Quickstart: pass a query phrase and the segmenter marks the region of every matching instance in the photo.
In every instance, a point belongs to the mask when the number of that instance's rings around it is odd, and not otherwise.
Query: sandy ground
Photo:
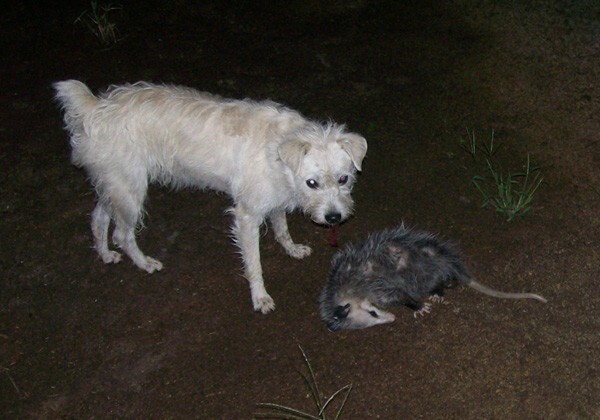
[[[600,10],[595,2],[544,1],[528,8],[509,1],[393,2],[341,2],[291,1],[286,7],[265,2],[125,2],[108,16],[121,32],[119,42],[103,49],[91,33],[75,21],[89,4],[81,1],[55,8],[52,2],[20,2],[5,7],[0,19],[2,53],[0,111],[0,418],[250,418],[265,401],[317,413],[300,373],[306,371],[300,345],[312,364],[321,393],[327,397],[346,384],[353,384],[342,418],[600,418],[600,355],[598,279],[600,272]],[[69,164],[69,147],[49,84],[69,77],[83,80],[96,91],[110,84],[143,80],[182,84],[232,97],[270,98],[295,108],[312,118],[341,121],[367,138],[370,150],[354,194],[357,214],[339,230],[340,244],[364,238],[370,232],[404,222],[458,242],[476,278],[500,290],[540,292],[549,302],[495,300],[463,287],[449,293],[446,305],[437,305],[429,316],[415,320],[408,308],[395,308],[396,323],[361,331],[330,333],[319,319],[317,300],[335,250],[326,243],[327,231],[297,213],[289,219],[294,239],[312,246],[316,254],[303,261],[290,260],[267,230],[260,243],[267,287],[279,307],[267,316],[254,313],[235,247],[229,238],[228,198],[205,192],[151,188],[145,229],[139,233],[140,248],[164,261],[165,270],[148,276],[128,261],[105,267],[93,252],[89,220],[95,197],[83,172]],[[510,223],[490,208],[480,209],[482,197],[468,182],[485,169],[460,147],[468,128],[484,141],[494,129],[499,163],[509,171],[521,171],[528,153],[545,178],[527,215]]]

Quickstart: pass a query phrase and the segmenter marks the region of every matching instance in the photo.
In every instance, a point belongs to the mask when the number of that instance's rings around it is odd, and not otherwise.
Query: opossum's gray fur
[[[421,314],[429,309],[429,304],[423,304],[423,300],[430,296],[443,297],[444,289],[454,287],[459,283],[463,283],[493,297],[518,299],[529,298],[547,302],[544,298],[538,295],[529,293],[504,293],[489,288],[474,281],[471,277],[462,259],[451,243],[440,240],[430,233],[414,231],[402,225],[398,228],[385,230],[369,235],[366,241],[358,244],[351,244],[334,255],[327,283],[320,297],[320,315],[332,331],[342,329],[365,328],[372,325],[393,321],[393,315],[379,309],[394,305],[405,305]],[[357,317],[356,310],[371,315],[360,315],[364,318]]]

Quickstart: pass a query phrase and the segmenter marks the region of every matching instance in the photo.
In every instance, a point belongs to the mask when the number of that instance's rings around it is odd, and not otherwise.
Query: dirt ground
[[[353,384],[341,418],[600,418],[600,300],[597,293],[600,270],[600,9],[595,1],[548,1],[530,2],[465,0],[397,2],[300,0],[287,2],[215,1],[129,1],[108,15],[120,32],[118,43],[105,49],[85,27],[74,22],[90,4],[86,2],[12,2],[1,13],[0,194],[0,418],[252,418],[258,403],[278,403],[316,414],[301,374],[305,368],[299,345],[309,358],[322,394],[328,396],[346,384]],[[69,77],[85,81],[95,92],[111,84],[144,80],[182,84],[232,97],[270,98],[295,108],[312,118],[342,122],[368,139],[369,151],[355,190],[356,214],[340,228],[339,243],[360,240],[370,232],[404,223],[437,233],[459,244],[475,277],[493,287],[509,291],[534,291],[550,302],[495,300],[464,287],[449,292],[446,305],[437,305],[429,316],[415,320],[408,308],[395,308],[396,322],[362,331],[330,333],[319,318],[317,299],[336,249],[326,243],[327,231],[297,213],[289,218],[294,239],[312,246],[315,254],[303,261],[290,260],[266,229],[261,241],[262,261],[268,290],[278,304],[274,314],[254,314],[240,260],[229,237],[228,197],[192,190],[174,192],[157,186],[150,191],[146,227],[139,234],[140,247],[166,264],[163,271],[148,276],[128,261],[108,267],[95,256],[89,224],[95,196],[83,172],[70,164],[68,142],[49,84]],[[545,178],[527,215],[508,224],[495,210],[479,208],[483,198],[468,182],[483,171],[460,146],[468,127],[484,140],[494,130],[502,166],[508,170],[521,171],[528,152]]]

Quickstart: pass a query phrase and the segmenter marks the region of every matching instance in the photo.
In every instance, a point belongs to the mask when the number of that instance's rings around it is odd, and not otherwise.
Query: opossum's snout
[[[355,329],[356,328],[366,328],[377,325],[388,323],[395,321],[395,316],[391,313],[384,311],[381,309],[374,306],[367,302],[363,302],[359,310],[358,309],[354,315],[353,313],[353,321],[356,325]]]
[[[343,329],[362,329],[377,325],[393,322],[396,319],[394,315],[372,305],[367,300],[360,302],[347,303],[343,305],[338,305],[333,312],[333,320],[328,320],[327,325],[329,330],[333,332]]]

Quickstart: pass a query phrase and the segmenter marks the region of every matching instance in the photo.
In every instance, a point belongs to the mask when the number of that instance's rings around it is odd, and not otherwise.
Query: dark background
[[[118,42],[106,47],[76,19],[91,6],[86,2],[18,2],[2,6],[0,40],[2,50],[0,113],[0,418],[251,418],[256,403],[273,402],[316,413],[299,371],[306,369],[298,345],[307,353],[321,390],[327,396],[348,383],[354,386],[343,412],[345,418],[587,418],[600,417],[599,339],[600,125],[600,13],[596,1],[475,1],[350,1],[230,2],[126,1],[106,16],[119,30]],[[454,291],[426,317],[415,320],[409,310],[398,307],[396,323],[363,331],[330,333],[319,319],[317,300],[335,250],[326,243],[327,231],[297,214],[289,219],[295,241],[312,245],[315,254],[302,262],[289,259],[266,229],[260,244],[267,288],[279,306],[268,316],[253,313],[239,258],[229,236],[228,198],[207,192],[151,188],[145,228],[138,235],[141,249],[165,263],[164,271],[148,276],[128,261],[105,267],[93,251],[89,220],[95,196],[83,172],[70,165],[68,140],[49,85],[68,78],[83,80],[96,92],[112,84],[142,80],[181,84],[235,98],[274,99],[317,119],[338,121],[366,137],[370,147],[355,191],[356,215],[340,228],[339,243],[363,239],[369,232],[405,222],[458,242],[476,278],[496,289],[542,293],[550,302],[494,300],[465,287]],[[508,171],[521,171],[528,152],[545,175],[529,214],[510,223],[490,208],[480,209],[482,198],[468,181],[485,170],[460,147],[469,128],[484,142],[494,128],[499,164]]]

